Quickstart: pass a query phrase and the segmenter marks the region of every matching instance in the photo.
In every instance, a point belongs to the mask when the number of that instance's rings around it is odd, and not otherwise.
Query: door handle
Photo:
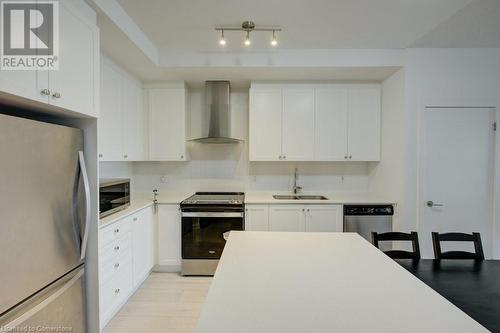
[[[440,207],[444,206],[444,204],[436,203],[435,203],[432,201],[427,201],[426,204],[428,207]]]
[[[79,158],[80,168],[82,176],[84,188],[85,198],[85,219],[84,230],[81,248],[81,253],[80,257],[82,261],[85,258],[89,232],[90,226],[90,218],[91,204],[90,189],[89,180],[86,168],[85,160],[83,151],[79,151]]]

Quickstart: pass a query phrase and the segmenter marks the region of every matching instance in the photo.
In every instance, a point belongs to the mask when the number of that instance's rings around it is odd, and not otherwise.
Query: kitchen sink
[[[298,199],[297,196],[293,195],[273,195],[273,198],[279,200],[296,200]]]
[[[324,196],[320,195],[273,195],[273,198],[279,200],[328,200],[328,198]]]

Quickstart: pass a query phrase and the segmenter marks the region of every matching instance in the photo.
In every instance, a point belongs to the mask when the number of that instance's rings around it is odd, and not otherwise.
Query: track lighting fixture
[[[244,40],[244,46],[251,46],[250,32],[257,31],[265,31],[272,32],[271,46],[278,46],[277,33],[283,30],[279,27],[256,27],[255,23],[251,21],[246,21],[242,23],[241,27],[237,26],[230,26],[216,27],[215,30],[221,32],[221,37],[218,43],[222,46],[226,46],[226,40],[224,34],[225,31],[243,31],[247,33]]]

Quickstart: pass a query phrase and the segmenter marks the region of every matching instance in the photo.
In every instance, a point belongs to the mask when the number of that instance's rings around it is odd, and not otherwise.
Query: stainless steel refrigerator
[[[78,129],[0,114],[0,332],[30,331],[86,332],[84,267],[89,215],[89,188],[83,153],[83,132]]]

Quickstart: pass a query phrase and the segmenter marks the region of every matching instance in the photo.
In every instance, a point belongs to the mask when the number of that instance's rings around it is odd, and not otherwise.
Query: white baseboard
[[[181,272],[181,265],[177,264],[171,265],[160,264],[154,266],[152,271],[155,272],[172,273],[176,273]]]

